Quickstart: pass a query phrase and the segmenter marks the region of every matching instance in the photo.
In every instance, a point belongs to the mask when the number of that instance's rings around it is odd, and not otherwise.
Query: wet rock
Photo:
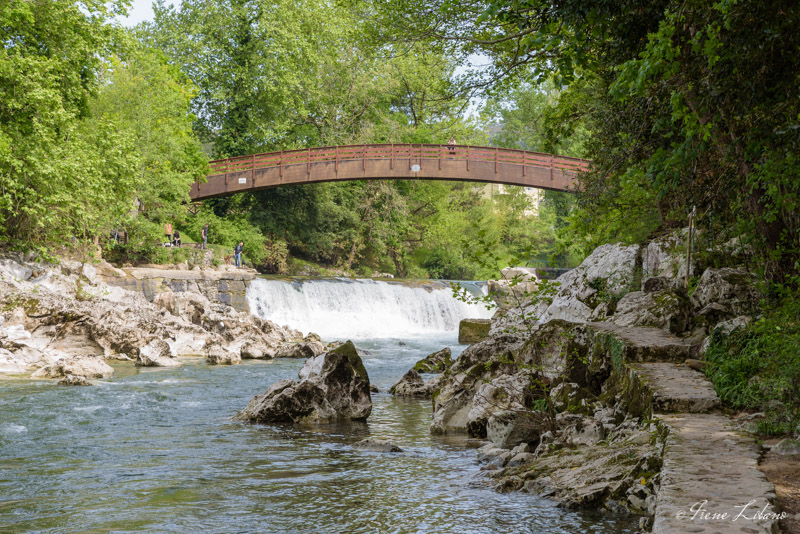
[[[359,450],[363,450],[375,452],[391,453],[398,452],[404,452],[401,448],[397,446],[389,440],[381,440],[368,438],[352,444],[352,447]]]
[[[416,370],[412,368],[394,385],[390,388],[389,392],[394,395],[400,396],[417,397],[429,398],[431,395],[431,390],[425,383],[420,375]]]
[[[276,383],[263,394],[253,398],[245,409],[237,415],[239,419],[255,423],[329,423],[348,420],[363,421],[370,415],[372,407],[369,389],[369,379],[367,373],[354,345],[349,341],[335,349],[308,360],[298,374],[299,381],[288,379]]]
[[[487,438],[499,448],[510,449],[524,443],[539,443],[541,433],[545,430],[547,415],[542,412],[521,411],[510,411],[494,415],[489,418],[486,427]]]
[[[159,339],[155,339],[139,349],[139,353],[135,363],[136,366],[153,367],[178,367],[182,365],[179,362],[171,358],[171,351],[168,343]]]
[[[489,331],[491,327],[491,321],[488,319],[462,319],[459,324],[459,330],[458,341],[462,344],[472,344],[486,339],[489,334]]]
[[[71,386],[88,386],[92,384],[84,377],[82,376],[76,376],[68,374],[58,382],[58,385]]]
[[[276,350],[260,339],[255,339],[247,341],[241,345],[240,352],[241,359],[270,359],[275,358]]]
[[[380,391],[378,387],[371,383],[369,388],[371,393],[379,393]]]
[[[53,363],[43,367],[32,374],[30,378],[61,378],[70,375],[92,379],[108,378],[113,374],[114,369],[100,358],[96,357],[89,357],[85,358],[63,358]]]
[[[416,363],[413,368],[420,373],[442,373],[451,367],[452,363],[451,352],[450,348],[444,348],[442,350],[432,353]]]
[[[280,348],[275,354],[275,358],[297,358],[306,359],[314,357],[324,352],[325,348],[321,342],[312,340],[286,345]]]
[[[207,350],[205,358],[206,362],[211,365],[233,365],[241,363],[241,359],[240,355],[230,351],[218,345],[212,345]]]

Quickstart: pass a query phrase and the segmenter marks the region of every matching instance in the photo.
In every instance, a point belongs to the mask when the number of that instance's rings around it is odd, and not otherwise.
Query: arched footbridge
[[[220,160],[210,161],[211,170],[206,183],[198,182],[192,185],[190,196],[193,202],[241,192],[295,184],[348,180],[399,179],[453,180],[524,186],[560,191],[573,190],[577,174],[590,168],[588,160],[527,151],[482,146],[415,144],[368,144],[304,149],[251,155]]]

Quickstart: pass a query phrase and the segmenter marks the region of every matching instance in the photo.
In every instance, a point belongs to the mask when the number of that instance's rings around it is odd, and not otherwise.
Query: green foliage
[[[205,176],[207,167],[201,147],[192,130],[193,116],[189,113],[190,101],[196,89],[175,68],[168,65],[159,53],[139,46],[134,46],[124,61],[114,57],[104,75],[98,97],[91,103],[94,116],[114,121],[120,130],[134,141],[134,148],[129,157],[138,163],[134,179],[136,197],[140,209],[148,219],[158,222],[179,222],[185,217],[189,188],[194,181]]]
[[[800,344],[800,306],[794,297],[788,297],[779,304],[771,306],[760,319],[745,329],[738,330],[727,336],[716,330],[712,335],[712,342],[704,357],[709,363],[706,371],[723,402],[735,408],[756,410],[767,412],[768,418],[761,428],[766,434],[792,432],[800,425],[800,353],[797,348]]]
[[[202,242],[201,229],[205,224],[209,224],[208,237],[208,242],[224,247],[225,255],[232,254],[235,246],[242,240],[244,247],[243,258],[248,264],[259,265],[267,255],[264,244],[266,239],[259,229],[251,224],[246,217],[237,218],[233,216],[220,217],[207,208],[200,211],[188,220],[185,227],[181,228],[196,242]],[[219,259],[220,254],[215,254],[215,258]]]
[[[23,248],[68,241],[71,237],[88,238],[110,225],[129,205],[133,164],[127,157],[133,141],[105,119],[93,120],[89,115],[89,102],[97,89],[98,71],[103,67],[103,58],[114,48],[118,30],[106,22],[123,8],[124,2],[57,2],[10,0],[0,6],[0,40],[5,44],[0,50],[0,91],[4,95],[0,102],[0,234]]]

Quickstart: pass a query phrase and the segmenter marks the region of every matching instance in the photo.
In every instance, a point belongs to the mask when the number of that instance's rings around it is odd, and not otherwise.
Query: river
[[[183,368],[137,369],[126,363],[115,364],[116,375],[91,387],[57,387],[51,382],[16,379],[0,381],[0,532],[16,532],[396,533],[623,533],[636,531],[634,518],[562,510],[545,499],[523,493],[499,494],[490,488],[475,458],[474,443],[464,438],[430,436],[430,401],[397,399],[384,392],[422,356],[449,345],[457,355],[464,347],[457,344],[455,326],[461,316],[485,313],[451,299],[444,290],[433,291],[380,282],[309,281],[302,283],[262,280],[248,296],[254,311],[305,331],[314,329],[327,340],[350,338],[369,353],[364,362],[372,382],[380,388],[368,424],[300,429],[244,424],[230,418],[252,398],[280,379],[295,377],[302,360],[247,361],[239,366],[208,366],[200,359],[183,359]],[[405,452],[385,454],[353,450],[349,444],[368,436],[395,441]],[[405,301],[411,296],[426,302],[422,305]],[[278,301],[276,294],[283,294],[289,301]],[[287,293],[287,286],[301,295]]]

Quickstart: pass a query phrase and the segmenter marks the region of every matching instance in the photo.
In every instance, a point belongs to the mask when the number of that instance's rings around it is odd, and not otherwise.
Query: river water
[[[325,282],[324,291],[342,292],[338,302],[384,302],[366,315],[356,309],[318,308],[312,322],[298,316],[294,327],[322,332],[326,340],[350,338],[369,353],[364,362],[372,382],[383,392],[373,395],[374,409],[367,424],[299,429],[244,424],[230,418],[252,398],[280,379],[295,377],[302,360],[247,361],[239,366],[208,366],[200,359],[183,359],[184,366],[176,369],[137,369],[129,364],[116,364],[116,375],[91,387],[59,387],[48,381],[0,380],[0,532],[72,532],[339,533],[613,533],[635,532],[635,519],[561,510],[547,500],[521,493],[499,494],[491,490],[475,459],[474,444],[464,438],[430,436],[430,401],[397,399],[384,391],[421,357],[446,345],[460,353],[452,320],[481,312],[415,287],[413,294],[429,303],[410,314],[404,290],[379,286],[373,291],[353,283]],[[349,445],[367,436],[395,441],[405,452],[386,455],[355,450]],[[284,291],[286,282],[267,281],[249,298],[268,316],[267,295]],[[385,328],[373,336],[364,324],[374,320],[398,329]],[[445,313],[426,327],[428,314],[427,306]],[[308,282],[292,286],[302,294],[321,282]],[[394,299],[379,300],[391,293]]]

